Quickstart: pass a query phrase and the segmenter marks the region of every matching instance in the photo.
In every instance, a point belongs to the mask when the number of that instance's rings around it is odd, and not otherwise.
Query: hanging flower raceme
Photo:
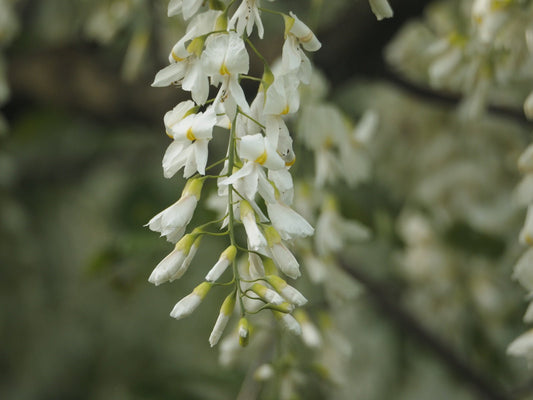
[[[280,275],[297,278],[300,274],[298,261],[285,242],[312,234],[314,230],[309,223],[292,208],[293,182],[289,169],[295,160],[291,137],[283,116],[297,112],[300,102],[298,85],[309,81],[311,64],[304,51],[317,51],[321,45],[311,30],[292,13],[283,16],[286,26],[281,67],[274,73],[249,39],[255,26],[260,39],[264,33],[259,0],[244,0],[235,8],[221,1],[170,0],[168,16],[181,15],[189,21],[184,36],[177,41],[169,55],[170,64],[156,74],[153,86],[181,85],[182,89],[191,92],[192,100],[184,100],[164,116],[166,133],[172,140],[163,158],[164,177],[170,178],[183,169],[183,176],[188,179],[180,199],[150,220],[148,226],[175,244],[175,248],[156,266],[149,278],[150,282],[157,285],[181,278],[192,265],[204,236],[215,235],[226,241],[226,247],[206,272],[205,280],[177,303],[170,315],[179,320],[192,313],[203,301],[209,291],[230,288],[222,305],[209,340],[211,346],[217,345],[235,310],[239,313],[238,342],[245,346],[255,328],[251,314],[269,308],[282,327],[296,335],[303,331],[291,312],[308,301],[296,288],[287,283]],[[202,187],[209,181],[217,181],[222,218],[195,227],[187,233],[189,223],[201,198]],[[225,137],[228,145],[225,158],[209,165],[209,143],[217,133]],[[250,61],[249,48],[264,62],[265,71],[262,77],[248,77]],[[256,99],[250,108],[240,81],[249,78],[259,82]],[[209,86],[215,87],[216,95],[209,99]],[[212,231],[222,221],[221,232]],[[216,167],[222,168],[217,174],[209,175]],[[220,283],[228,274],[230,279],[227,283]],[[239,230],[245,234],[244,240],[237,234]],[[227,130],[216,130],[217,125]]]

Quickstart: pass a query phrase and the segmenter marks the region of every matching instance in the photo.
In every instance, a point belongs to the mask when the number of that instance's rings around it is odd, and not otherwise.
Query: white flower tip
[[[385,18],[389,18],[393,17],[393,11],[389,4],[387,0],[369,0],[372,11],[375,15],[378,21],[379,21]]]

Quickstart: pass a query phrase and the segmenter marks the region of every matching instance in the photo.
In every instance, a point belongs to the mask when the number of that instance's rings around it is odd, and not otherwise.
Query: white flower
[[[289,35],[294,35],[303,46],[305,50],[313,52],[318,50],[322,47],[320,43],[314,34],[307,25],[302,22],[298,18],[294,13],[290,12],[290,16],[295,20],[289,32]]]
[[[291,315],[287,313],[283,313],[276,311],[272,311],[274,315],[282,325],[283,327],[293,334],[299,336],[302,332],[301,327],[297,320]]]
[[[313,283],[318,284],[322,283],[326,280],[328,272],[328,265],[325,264],[323,260],[315,256],[309,251],[304,257],[303,263],[305,266],[310,278]]]
[[[521,285],[527,289],[528,291],[533,292],[533,248],[529,248],[520,258],[515,265],[513,271],[513,278],[519,281]]]
[[[252,161],[273,170],[281,169],[285,167],[285,163],[277,152],[275,147],[269,139],[270,138],[264,137],[260,133],[252,135],[248,135],[241,138],[239,142],[239,156],[245,160]]]
[[[221,254],[218,261],[208,273],[205,278],[206,281],[214,282],[218,279],[227,268],[230,264],[235,258],[237,251],[235,246],[231,245]]]
[[[518,206],[526,207],[533,202],[533,173],[529,173],[523,177],[519,184],[516,187],[514,193],[514,197]]]
[[[294,195],[294,189],[292,176],[288,169],[281,169],[277,170],[268,170],[268,179],[272,181],[279,192],[281,201],[288,205],[292,204]]]
[[[258,279],[264,276],[265,274],[264,266],[262,260],[260,256],[254,253],[250,252],[248,255],[249,270],[249,274],[251,279]]]
[[[507,349],[507,354],[514,356],[524,356],[530,359],[533,358],[533,330],[529,330],[521,335],[512,342]]]
[[[315,237],[315,242],[319,254],[322,255],[339,251],[347,240],[359,241],[368,239],[371,236],[369,230],[363,225],[355,221],[344,220],[337,212],[335,201],[331,196],[326,200],[323,212],[321,213],[317,222],[317,229]]]
[[[531,144],[523,151],[518,160],[518,168],[522,173],[526,173],[533,172],[533,144]]]
[[[263,285],[258,283],[254,283],[250,288],[250,290],[257,294],[257,295],[268,303],[271,303],[275,305],[282,305],[285,301],[279,294]]]
[[[524,102],[524,103],[523,107],[525,116],[530,120],[533,120],[533,91],[529,93],[529,94]]]
[[[288,240],[300,237],[304,237],[312,235],[314,231],[313,227],[299,214],[288,206],[282,203],[279,200],[274,203],[267,203],[267,207],[268,215],[274,227],[278,232],[283,240]]]
[[[173,126],[180,122],[186,115],[192,111],[195,106],[194,102],[190,100],[186,100],[178,104],[171,110],[166,113],[165,112],[164,121],[166,132],[169,137],[172,137],[170,132]]]
[[[304,53],[300,46],[297,38],[292,35],[288,35],[284,43],[282,50],[282,74],[290,74],[295,79],[305,84],[310,83],[312,72],[312,68],[310,60]]]
[[[282,50],[282,74],[290,73],[294,74],[293,78],[306,84],[310,82],[312,71],[311,63],[308,58],[301,49],[300,44],[308,51],[316,51],[322,46],[312,31],[291,12],[290,14],[291,18],[286,18],[286,23],[290,28],[285,40]]]
[[[487,43],[493,41],[497,33],[509,17],[509,13],[506,12],[505,7],[506,3],[498,0],[474,0],[472,7],[472,16],[473,20],[477,25],[479,36],[482,41]]]
[[[373,12],[378,20],[381,20],[385,18],[391,18],[393,15],[393,11],[389,4],[387,0],[369,0],[370,5]]]
[[[183,261],[181,266],[174,274],[169,277],[168,281],[171,282],[178,279],[182,277],[188,269],[191,263],[199,248],[202,236],[198,236],[192,245],[189,252]]]
[[[295,288],[287,284],[287,282],[278,276],[274,275],[269,275],[265,277],[268,283],[289,302],[298,306],[302,306],[307,303],[307,299]]]
[[[202,4],[204,0],[170,0],[168,7],[168,16],[170,17],[182,13],[184,18],[188,19],[194,15],[198,10]]]
[[[245,161],[244,165],[230,176],[219,181],[219,194],[224,193],[220,190],[228,185],[233,185],[239,193],[245,197],[262,220],[267,220],[261,210],[255,205],[254,198],[258,192],[266,201],[275,202],[275,192],[273,186],[268,180],[262,166],[276,170],[284,168],[284,162],[274,148],[270,141],[260,134],[243,136],[238,145],[238,151],[239,157]]]
[[[250,205],[247,201],[240,201],[240,216],[246,232],[250,249],[257,251],[258,250],[266,246],[266,240],[265,238],[257,226],[255,213]]]
[[[157,87],[167,86],[171,84],[181,84],[183,90],[191,91],[192,98],[199,104],[204,104],[207,99],[209,91],[209,84],[208,77],[204,70],[203,65],[200,59],[194,55],[192,55],[176,63],[171,64],[159,71],[156,75],[152,86]]]
[[[249,67],[249,57],[242,39],[239,35],[234,32],[229,32],[226,34],[217,34],[209,36],[205,43],[205,49],[202,54],[202,60],[207,73],[216,79],[226,75],[230,75],[247,74]]]
[[[181,238],[187,225],[190,221],[196,208],[199,199],[200,199],[203,181],[196,179],[191,179],[186,185],[179,200],[175,203],[152,218],[147,224],[152,231],[160,232],[162,236],[166,236],[168,240],[174,243]]]
[[[302,339],[305,344],[309,347],[314,348],[320,348],[322,344],[322,339],[320,334],[317,328],[310,320],[308,316],[304,311],[299,309],[300,310],[295,311],[294,316],[300,324],[302,331]]]
[[[265,229],[265,234],[270,252],[270,256],[276,265],[283,273],[291,278],[295,279],[300,276],[299,263],[290,251],[283,243],[279,234],[274,227],[268,225]]]
[[[533,246],[533,205],[529,205],[527,211],[526,220],[522,229],[519,236],[520,242],[525,245]]]
[[[205,297],[211,288],[211,283],[203,282],[194,289],[193,292],[188,295],[179,301],[174,307],[170,314],[171,317],[178,319],[180,319],[191,314],[199,305]]]
[[[244,93],[238,81],[240,74],[247,74],[249,67],[249,57],[242,39],[236,32],[230,32],[227,34],[218,34],[209,36],[205,43],[205,49],[202,54],[201,58],[205,72],[211,77],[211,83],[214,85],[222,84],[213,104],[218,111],[225,111],[232,120],[236,111],[236,106],[240,106],[245,112],[249,112],[249,106],[244,95]],[[219,110],[220,106],[224,109]]]
[[[215,346],[218,342],[230,318],[234,308],[236,300],[235,299],[235,293],[233,293],[227,296],[222,305],[217,319],[213,329],[209,338],[209,342],[211,347]]]
[[[239,322],[238,328],[239,344],[243,347],[247,346],[249,338],[249,327],[248,320],[244,317],[242,317]]]
[[[260,0],[243,0],[229,22],[228,27],[229,31],[235,28],[239,36],[242,36],[246,29],[247,36],[250,36],[252,32],[254,24],[257,25],[258,36],[262,39],[263,38],[264,30],[259,10],[260,6]]]
[[[444,82],[454,71],[459,65],[463,57],[463,50],[455,44],[449,43],[449,47],[429,66],[428,71],[431,83],[436,86],[441,86]]]
[[[260,382],[264,382],[270,379],[275,375],[275,371],[272,365],[270,364],[265,364],[267,363],[260,365],[255,371],[253,376],[255,380],[259,381]]]
[[[169,178],[182,168],[184,168],[184,177],[188,178],[196,172],[204,175],[208,157],[208,144],[212,137],[212,132],[213,128],[217,122],[217,118],[215,113],[213,107],[209,107],[205,112],[189,115],[170,127],[168,133],[174,140],[168,148],[163,158],[163,167],[165,177]]]
[[[169,280],[169,279],[177,274],[182,274],[186,271],[182,271],[184,262],[188,255],[195,240],[194,235],[186,235],[177,243],[173,251],[168,255],[155,267],[148,280],[157,286]]]
[[[169,62],[173,63],[182,61],[196,52],[187,50],[187,48],[191,40],[198,38],[195,44],[199,44],[200,50],[203,46],[204,38],[200,37],[211,33],[216,27],[216,22],[218,18],[222,13],[222,11],[210,10],[197,15],[191,20],[187,27],[186,32],[173,47],[169,56]],[[193,45],[190,50],[197,50]]]
[[[274,83],[269,86],[266,93],[266,99],[263,110],[265,114],[278,115],[284,115],[297,112],[299,108],[299,103],[300,97],[298,91],[299,81],[291,75],[280,75],[275,77]]]

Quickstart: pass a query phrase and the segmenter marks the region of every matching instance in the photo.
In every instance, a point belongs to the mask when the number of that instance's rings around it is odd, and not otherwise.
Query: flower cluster
[[[312,235],[315,229],[292,208],[293,186],[290,168],[296,161],[291,138],[284,116],[296,113],[299,107],[299,84],[310,82],[312,67],[306,52],[319,50],[321,44],[310,29],[292,13],[271,12],[284,18],[285,28],[281,61],[272,68],[249,39],[255,30],[261,39],[264,34],[261,11],[259,0],[243,0],[235,10],[233,0],[227,4],[221,1],[171,0],[168,7],[168,16],[181,15],[189,22],[184,36],[176,42],[170,53],[170,64],[157,73],[153,86],[177,85],[191,93],[192,100],[183,101],[165,115],[164,120],[167,135],[172,139],[163,159],[164,174],[168,179],[183,169],[183,176],[188,179],[179,200],[150,220],[148,226],[175,244],[174,250],[158,264],[148,280],[156,285],[182,277],[189,268],[205,234],[227,237],[227,247],[206,275],[205,281],[177,303],[170,314],[177,320],[192,313],[214,286],[232,287],[222,306],[209,340],[212,347],[218,342],[235,308],[239,309],[240,319],[238,333],[240,345],[247,345],[251,329],[250,314],[269,308],[284,327],[296,334],[301,334],[301,326],[291,314],[295,307],[305,304],[306,298],[281,277],[294,279],[300,276],[299,264],[289,248],[289,243],[294,239]],[[204,183],[209,179],[216,180],[218,201],[223,203],[223,216],[217,221],[211,221],[188,231],[188,225],[200,200]],[[209,165],[209,144],[214,134],[226,135],[227,139],[226,157]],[[249,50],[263,62],[264,70],[262,77],[249,76],[250,62]],[[257,93],[252,103],[248,102],[241,84],[244,78],[258,83]],[[239,243],[237,232],[242,227],[245,231],[246,243]],[[228,268],[232,271],[229,283],[219,283]],[[222,232],[213,232],[210,227],[222,222]],[[217,167],[222,169],[215,175],[205,175],[209,171]],[[217,92],[210,98],[210,87]]]
[[[518,160],[518,169],[525,175],[516,190],[516,197],[518,202],[522,205],[527,207],[527,213],[525,222],[519,236],[520,243],[529,247],[519,259],[514,267],[513,277],[529,292],[528,296],[530,299],[533,292],[533,146],[531,143],[522,154]],[[513,341],[509,346],[508,353],[517,356],[525,356],[531,364],[533,361],[533,330],[530,330]],[[522,320],[527,323],[533,323],[533,302],[530,303]]]
[[[441,2],[428,8],[425,20],[408,24],[388,48],[387,57],[391,65],[400,70],[412,80],[429,85],[436,89],[459,93],[463,96],[460,113],[464,119],[473,120],[482,114],[488,103],[516,107],[523,99],[523,94],[515,88],[531,79],[531,33],[530,22],[533,15],[533,9],[528,2],[516,0],[456,0],[448,2]]]

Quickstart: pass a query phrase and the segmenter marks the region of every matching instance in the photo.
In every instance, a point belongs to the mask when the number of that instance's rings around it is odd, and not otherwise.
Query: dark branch
[[[340,262],[344,270],[363,285],[367,289],[367,293],[370,298],[383,313],[393,321],[412,338],[423,344],[438,357],[449,370],[458,378],[477,391],[480,395],[482,399],[493,400],[512,400],[497,384],[467,363],[451,348],[444,342],[423,326],[419,322],[415,317],[399,304],[397,300],[390,297],[389,291],[378,282],[353,265],[341,260]]]

